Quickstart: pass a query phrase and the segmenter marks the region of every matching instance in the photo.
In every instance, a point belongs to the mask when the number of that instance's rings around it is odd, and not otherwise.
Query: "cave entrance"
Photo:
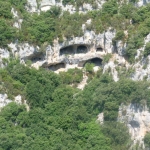
[[[102,52],[103,50],[103,48],[101,47],[99,47],[95,50],[98,52]]]
[[[44,60],[44,54],[40,52],[41,53],[37,53],[29,57],[28,59],[32,61],[32,62],[36,62],[39,61]]]
[[[70,55],[75,54],[75,51],[74,46],[67,46],[69,47],[61,48],[60,51],[60,56],[63,55]]]
[[[88,60],[83,64],[83,68],[87,63],[91,63],[95,65],[96,66],[101,66],[102,64],[102,59],[98,58],[93,58]]]
[[[52,65],[48,67],[49,70],[56,71],[59,69],[60,69],[64,68],[64,70],[66,66],[65,63],[57,63],[59,64]]]
[[[87,47],[85,45],[81,45],[77,47],[77,49],[76,53],[87,53],[88,51]]]

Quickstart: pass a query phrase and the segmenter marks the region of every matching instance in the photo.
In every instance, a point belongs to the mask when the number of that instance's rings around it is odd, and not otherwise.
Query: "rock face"
[[[108,30],[108,31],[101,34],[96,35],[93,31],[85,31],[83,36],[81,37],[75,37],[71,39],[66,39],[63,43],[59,43],[58,40],[55,40],[52,48],[51,46],[47,47],[46,55],[47,61],[44,65],[48,66],[52,64],[65,63],[66,65],[70,65],[74,64],[74,65],[82,67],[81,63],[82,64],[83,64],[88,60],[95,58],[97,58],[102,59],[104,54],[108,53],[112,53],[114,52],[114,48],[112,44],[112,40],[115,36],[115,31],[113,30]]]
[[[13,8],[12,8],[11,12],[13,15],[13,17],[15,21],[13,25],[15,27],[19,29],[21,29],[21,26],[23,19],[20,18],[17,11]]]
[[[136,81],[139,80],[143,80],[144,78],[148,80],[150,79],[150,56],[149,56],[146,58],[145,59],[142,55],[142,58],[140,58],[142,53],[144,50],[147,43],[150,42],[150,33],[145,37],[144,42],[144,46],[141,48],[137,50],[137,56],[135,58],[136,60],[140,60],[138,61],[133,66],[134,69],[135,67],[135,72],[132,76],[132,79]]]
[[[21,95],[16,96],[14,99],[15,100],[10,100],[7,95],[8,94],[0,94],[0,112],[2,108],[8,104],[12,102],[15,102],[20,105],[23,104],[26,106],[27,111],[29,111],[29,107],[25,99],[23,102]]]
[[[150,0],[139,0],[136,4],[137,7],[140,7],[145,5],[149,3],[150,3]]]
[[[0,94],[0,110],[9,103],[13,101],[9,99],[8,98],[7,94]]]
[[[8,46],[13,56],[17,57],[18,58],[23,62],[27,60],[31,60],[32,61],[32,65],[36,67],[37,68],[40,66],[46,67],[50,67],[52,65],[59,65],[60,63],[64,63],[66,69],[72,66],[75,67],[83,67],[87,61],[95,59],[100,59],[102,60],[104,55],[115,52],[114,47],[112,43],[112,39],[114,38],[116,33],[115,30],[113,30],[109,29],[109,30],[103,33],[97,35],[92,31],[85,31],[83,36],[81,37],[74,37],[71,39],[65,39],[63,43],[59,43],[58,40],[54,40],[54,42],[53,46],[49,45],[43,50],[42,50],[37,46],[29,45],[28,43],[24,43],[18,44],[16,40],[16,43],[10,43]],[[10,52],[6,50],[1,49],[0,52],[0,57],[1,63],[3,58],[9,58]]]
[[[45,11],[49,10],[52,6],[58,6],[64,11],[69,11],[71,13],[75,13],[77,11],[75,7],[76,6],[70,5],[66,5],[64,6],[62,2],[62,0],[38,0],[40,1],[34,0],[27,0],[27,4],[26,9],[30,12],[36,12]],[[93,6],[87,3],[85,3],[79,8],[79,12],[83,13],[87,13],[85,12],[90,11],[94,9],[100,9],[102,6],[106,1],[107,0],[100,0],[102,1],[96,0],[95,3],[96,8],[93,8]]]
[[[131,104],[127,105],[127,106],[122,104],[119,108],[118,122],[119,121],[125,123],[128,127],[129,131],[131,135],[131,137],[134,142],[134,144],[138,144],[144,148],[145,148],[143,139],[146,133],[149,132],[150,132],[150,114],[149,110],[146,105],[144,101],[143,100],[143,104]]]

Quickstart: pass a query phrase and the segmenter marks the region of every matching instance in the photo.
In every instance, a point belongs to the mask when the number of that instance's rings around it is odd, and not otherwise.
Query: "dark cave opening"
[[[64,68],[66,67],[65,63],[57,63],[59,64],[52,65],[48,67],[49,70],[56,71],[59,69]]]
[[[38,53],[36,54],[35,54],[29,57],[28,59],[32,61],[33,62],[44,60],[45,55],[42,53]]]
[[[77,47],[77,53],[87,53],[88,51],[87,47],[83,45],[81,45]]]
[[[92,63],[96,66],[101,66],[102,64],[102,59],[98,58],[93,58],[88,60],[83,64],[83,68],[87,63]]]
[[[98,52],[102,52],[103,50],[103,48],[101,47],[99,47],[95,50]]]
[[[75,45],[77,44],[66,47],[60,49],[60,56],[65,55],[71,55],[76,54],[87,53],[88,51],[88,50],[87,46],[83,45]]]
[[[60,56],[63,55],[70,55],[75,54],[75,51],[73,46],[67,46],[69,47],[61,48],[60,51]]]

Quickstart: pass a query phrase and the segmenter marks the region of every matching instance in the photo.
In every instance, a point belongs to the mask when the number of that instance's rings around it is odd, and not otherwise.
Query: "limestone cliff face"
[[[139,144],[143,149],[145,148],[143,139],[147,132],[150,132],[150,113],[148,108],[144,101],[143,100],[143,104],[139,104],[135,103],[134,104],[124,105],[122,104],[119,108],[118,121],[125,123],[127,126],[131,135],[131,137],[134,142],[134,144]]]
[[[141,55],[144,50],[144,49],[146,45],[146,43],[150,42],[150,33],[145,37],[144,42],[144,46],[141,48],[137,50],[137,56],[135,58],[137,61],[138,59],[137,64],[136,62],[133,66],[134,69],[135,67],[135,72],[132,76],[131,78],[134,80],[143,80],[145,78],[147,80],[149,80],[150,78],[150,56],[149,56],[146,58],[143,57],[143,55]]]
[[[9,99],[7,94],[0,94],[0,112],[2,108],[8,104],[12,102],[14,102],[20,105],[23,104],[26,106],[27,111],[29,111],[29,107],[27,103],[26,104],[26,100],[23,100],[21,96],[21,95],[16,96],[14,99],[14,100]]]
[[[27,3],[26,9],[30,12],[36,12],[45,11],[49,10],[52,6],[58,6],[64,11],[69,11],[71,13],[75,13],[77,11],[75,6],[71,5],[68,5],[64,6],[62,2],[62,0],[56,1],[58,0],[38,0],[40,1],[34,0],[27,0],[28,4]],[[79,12],[84,13],[91,10],[96,9],[100,9],[102,6],[104,2],[105,4],[106,0],[100,0],[102,1],[97,0],[95,1],[96,7],[97,8],[93,8],[93,6],[87,3],[84,3],[83,6],[82,5],[79,9]]]
[[[75,6],[71,5],[68,5],[64,6],[62,2],[62,0],[37,0],[39,1],[35,0],[27,0],[27,4],[26,9],[30,12],[36,12],[45,11],[49,10],[52,6],[58,6],[64,11],[69,11],[71,13],[75,13],[77,11]],[[94,9],[99,9],[103,7],[101,6],[108,0],[96,0],[95,3],[96,5],[94,7],[90,4],[86,3],[85,3],[80,7],[79,8],[79,12],[82,13],[87,13],[85,12],[90,11]],[[140,7],[145,5],[149,3],[150,3],[150,0],[139,0],[135,5],[136,7]],[[96,8],[95,7],[96,6]]]
[[[84,63],[88,60],[95,58],[103,59],[101,58],[108,53],[113,53],[117,50],[113,47],[112,40],[114,38],[116,33],[115,30],[109,29],[109,30],[103,33],[96,35],[93,31],[89,31],[85,30],[83,36],[81,37],[74,37],[70,39],[65,39],[63,43],[59,43],[58,39],[54,40],[53,46],[49,45],[45,47],[42,50],[40,47],[36,46],[30,45],[27,43],[18,43],[16,40],[16,43],[12,43],[8,45],[9,49],[9,51],[4,49],[0,49],[0,57],[1,63],[3,58],[9,58],[10,54],[17,58],[18,58],[22,61],[20,62],[24,62],[27,60],[31,60],[33,65],[37,68],[40,66],[48,67],[49,66],[61,63],[63,63],[66,65],[73,65],[77,67],[82,67]],[[119,47],[120,50],[120,44],[118,47]]]
[[[149,3],[150,3],[150,0],[139,0],[136,4],[137,7],[140,7],[145,5]]]

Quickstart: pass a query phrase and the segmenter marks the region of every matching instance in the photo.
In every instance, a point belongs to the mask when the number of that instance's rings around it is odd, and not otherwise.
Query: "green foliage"
[[[109,53],[107,54],[103,57],[103,63],[108,63],[110,59],[112,56],[113,55]]]
[[[147,57],[150,53],[150,43],[147,43],[144,50],[144,56]]]
[[[126,55],[128,59],[129,62],[132,63],[135,61],[135,57],[137,53],[137,49],[143,46],[143,37],[142,36],[138,34],[137,36],[137,34],[132,37],[130,38],[129,39],[127,43],[128,45],[126,51]]]
[[[121,123],[115,122],[107,122],[103,125],[102,132],[110,138],[112,146],[112,149],[118,150],[123,149],[129,149],[130,147],[131,142],[130,138],[127,137],[129,137],[129,133],[125,125]],[[123,135],[122,133],[123,130]],[[110,124],[112,125],[109,125]]]
[[[100,71],[98,75],[87,85],[83,91],[81,91],[69,86],[70,83],[64,83],[64,78],[62,81],[62,74],[58,75],[53,73],[53,72],[42,69],[36,70],[22,65],[18,63],[18,59],[10,62],[7,68],[0,70],[0,79],[4,84],[10,82],[9,86],[13,85],[13,89],[9,89],[13,91],[21,87],[25,94],[24,95],[30,107],[30,111],[28,113],[24,106],[11,103],[2,109],[0,116],[0,149],[13,149],[11,150],[20,149],[60,149],[80,149],[84,150],[88,149],[93,150],[114,150],[127,149],[130,144],[129,136],[126,126],[116,122],[118,115],[118,110],[121,103],[143,103],[144,99],[150,107],[149,84],[143,81],[136,82],[128,79],[121,79],[117,82],[114,82],[109,74],[104,74]],[[104,112],[104,117],[105,121],[103,126],[98,125],[95,121],[97,116],[100,112]],[[82,70],[72,69],[65,73],[70,74],[75,77],[75,82],[78,79],[76,75],[82,76]]]
[[[107,2],[103,4],[102,13],[108,14],[112,16],[115,14],[117,14],[118,8],[117,9],[118,6],[116,0],[108,0]]]
[[[60,75],[63,83],[66,84],[73,84],[80,83],[83,79],[83,75],[82,70],[81,70],[77,68],[73,69],[68,69],[68,71],[66,72],[60,72]]]
[[[114,39],[115,41],[118,40],[122,40],[123,41],[125,37],[125,35],[123,31],[117,31],[116,35]]]
[[[0,1],[0,18],[3,17],[7,19],[12,19],[11,8],[11,4],[7,2]]]
[[[150,133],[147,133],[144,138],[144,140],[145,146],[149,148],[150,146]]]
[[[4,19],[1,19],[0,17],[0,43],[1,47],[7,46],[7,43],[10,43],[12,40],[13,42],[15,30],[13,27],[9,26],[10,22],[8,22]]]
[[[85,70],[90,73],[93,73],[93,69],[94,65],[93,63],[86,63],[85,66]]]

